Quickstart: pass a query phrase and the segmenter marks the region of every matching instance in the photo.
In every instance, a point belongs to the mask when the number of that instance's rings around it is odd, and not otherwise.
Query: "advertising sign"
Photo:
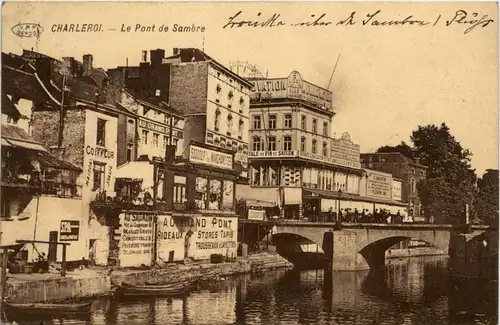
[[[196,259],[209,259],[211,254],[221,254],[224,256],[233,257],[237,256],[237,251],[238,217],[215,217],[203,216],[201,217],[197,217],[196,224],[196,232],[194,235],[194,247],[192,247],[192,256]]]
[[[219,152],[205,148],[200,147],[192,145],[190,146],[189,161],[191,162],[204,164],[209,165],[220,168],[227,169],[233,169],[233,156],[230,154]]]
[[[196,216],[190,216],[174,217],[170,215],[159,215],[157,221],[157,241],[156,245],[157,249],[157,262],[161,264],[162,263],[183,260],[190,255],[191,240],[196,231]]]
[[[356,168],[360,168],[360,146],[352,142],[350,137],[348,133],[344,133],[340,139],[332,139],[331,152],[332,159],[334,163],[343,166]]]
[[[150,214],[134,213],[124,213],[120,215],[120,230],[121,234],[119,244],[119,258],[121,267],[129,267],[140,266],[143,264],[149,266],[152,262],[154,237],[154,215]]]
[[[373,171],[368,171],[367,190],[367,196],[371,197],[375,197],[387,199],[391,199],[392,197],[391,191],[392,185],[392,175]]]
[[[78,241],[79,239],[79,234],[80,222],[75,220],[61,220],[60,225],[59,240],[62,241]]]
[[[298,151],[249,151],[249,156],[253,158],[268,157],[295,157],[298,155]]]
[[[249,209],[248,212],[248,219],[251,220],[258,220],[262,221],[265,220],[265,211],[261,210],[257,210]]]
[[[251,96],[251,99],[256,100],[262,99],[261,100],[281,98],[294,98],[299,99],[318,105],[326,110],[332,110],[332,92],[304,80],[302,78],[299,72],[294,71],[286,78],[258,79],[250,80],[254,85]]]

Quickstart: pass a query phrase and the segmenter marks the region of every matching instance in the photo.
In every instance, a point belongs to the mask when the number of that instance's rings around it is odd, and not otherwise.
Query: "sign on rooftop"
[[[340,139],[331,139],[331,156],[335,163],[343,166],[356,168],[360,168],[360,145],[353,143],[348,133],[344,133]]]
[[[332,92],[304,80],[302,78],[299,72],[293,71],[287,78],[253,79],[249,80],[255,85],[250,96],[252,100],[285,99],[300,99],[316,105],[326,110],[331,111],[332,109]]]

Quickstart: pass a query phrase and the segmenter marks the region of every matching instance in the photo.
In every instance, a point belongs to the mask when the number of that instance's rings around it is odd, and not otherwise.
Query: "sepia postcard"
[[[31,2],[5,2],[2,7],[1,108],[0,324],[249,324],[288,324],[419,325],[498,324],[499,108],[499,10],[493,2]]]

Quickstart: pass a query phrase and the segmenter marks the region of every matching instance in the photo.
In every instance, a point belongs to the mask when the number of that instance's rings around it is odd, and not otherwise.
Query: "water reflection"
[[[460,324],[484,324],[488,315],[496,315],[497,286],[461,283],[448,278],[446,259],[393,259],[383,272],[334,272],[326,273],[322,271],[276,271],[261,275],[244,275],[219,282],[211,283],[185,297],[173,298],[101,299],[94,302],[92,314],[88,320],[69,319],[44,324],[135,324],[313,324],[330,324],[334,323],[359,325],[388,324],[437,324],[441,325]],[[462,313],[465,309],[470,313]]]

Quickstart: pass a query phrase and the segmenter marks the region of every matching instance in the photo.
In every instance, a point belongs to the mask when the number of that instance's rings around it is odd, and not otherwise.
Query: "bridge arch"
[[[280,232],[272,235],[272,241],[276,248],[277,253],[299,268],[309,268],[313,266],[320,267],[324,267],[326,258],[322,249],[322,245],[317,243],[311,239],[299,234],[293,233]],[[303,245],[313,245],[317,245],[318,248],[314,249],[303,249]]]
[[[365,246],[361,248],[358,252],[364,259],[367,263],[370,269],[379,269],[385,266],[386,251],[393,246],[398,243],[402,241],[412,239],[416,239],[421,240],[427,243],[432,245],[437,248],[442,250],[447,253],[448,246],[442,247],[437,246],[435,243],[429,242],[423,239],[405,236],[393,236],[379,239],[371,242]]]

